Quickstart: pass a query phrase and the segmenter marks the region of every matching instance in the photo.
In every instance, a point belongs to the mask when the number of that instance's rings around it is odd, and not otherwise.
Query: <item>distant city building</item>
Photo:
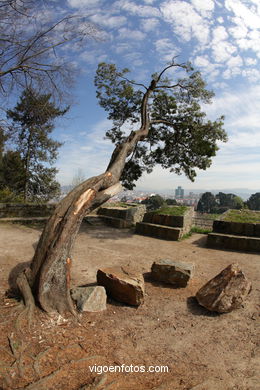
[[[175,199],[183,199],[184,197],[184,188],[183,190],[181,186],[177,186],[179,187],[175,190]]]

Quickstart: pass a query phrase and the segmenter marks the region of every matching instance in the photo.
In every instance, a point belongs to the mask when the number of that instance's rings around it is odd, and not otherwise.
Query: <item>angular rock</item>
[[[216,276],[208,282],[197,292],[196,297],[200,305],[204,306],[206,308],[211,311],[215,311],[221,313],[229,312],[242,306],[244,300],[251,290],[251,283],[245,276],[238,264],[231,264],[223,270]]]
[[[138,274],[124,267],[116,266],[107,268],[99,269],[97,273],[97,280],[98,284],[104,286],[108,295],[114,299],[120,302],[126,303],[130,305],[138,306],[143,302],[144,298],[144,280],[142,274]]]
[[[178,262],[172,260],[166,259],[162,259],[157,261],[152,264],[151,272],[151,276],[154,280],[175,285],[177,287],[185,287],[190,279],[193,275],[194,271],[194,265],[190,263],[186,263]]]
[[[105,289],[101,286],[92,286],[90,287],[78,287],[71,289],[71,295],[72,299],[76,302],[77,308],[80,311],[93,312],[97,312],[106,310],[106,304],[107,298]]]

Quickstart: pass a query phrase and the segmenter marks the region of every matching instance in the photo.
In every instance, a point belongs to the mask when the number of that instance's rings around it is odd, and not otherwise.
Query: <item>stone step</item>
[[[149,223],[141,222],[137,223],[136,222],[136,226],[135,233],[137,234],[150,236],[162,239],[176,241],[180,239],[182,235],[183,231],[184,230],[180,228],[161,225]]]
[[[86,215],[88,216],[84,217],[83,222],[87,222],[86,223],[92,226],[103,226],[104,224],[104,223],[100,217],[98,216]]]
[[[235,235],[219,233],[218,233],[213,232],[208,234],[207,241],[207,246],[209,247],[225,249],[230,249],[248,251],[260,252],[260,238],[258,237],[252,237]]]
[[[126,220],[119,218],[101,215],[97,216],[90,216],[92,217],[87,216],[84,218],[84,222],[85,221],[91,225],[96,226],[100,226],[106,224],[113,227],[122,229],[123,228],[128,228],[132,227],[132,222],[128,220]]]

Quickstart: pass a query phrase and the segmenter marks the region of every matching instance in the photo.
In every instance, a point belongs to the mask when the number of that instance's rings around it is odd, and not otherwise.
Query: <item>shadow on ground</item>
[[[221,314],[214,312],[212,312],[203,307],[204,306],[199,305],[195,296],[192,296],[187,298],[187,307],[190,312],[194,315],[198,316],[215,317],[219,317]]]
[[[91,225],[83,221],[80,228],[79,233],[82,234],[86,234],[88,235],[92,238],[96,238],[104,240],[109,239],[117,240],[126,238],[130,238],[133,237],[134,233],[134,229],[128,229],[130,228],[123,229],[113,228],[113,227],[102,224],[96,225]]]

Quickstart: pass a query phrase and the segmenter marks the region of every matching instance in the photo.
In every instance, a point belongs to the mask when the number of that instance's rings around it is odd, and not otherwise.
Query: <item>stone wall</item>
[[[144,205],[137,205],[135,206],[130,206],[129,208],[111,207],[100,207],[97,212],[98,216],[103,216],[113,218],[124,219],[122,220],[128,221],[134,224],[137,222],[141,222],[146,211],[146,206]]]
[[[143,222],[148,223],[159,225],[174,227],[182,228],[184,233],[185,233],[189,232],[193,224],[193,219],[194,209],[190,207],[187,210],[183,216],[166,215],[162,215],[151,212],[149,212],[144,215]]]
[[[248,223],[232,222],[217,220],[215,220],[213,224],[213,231],[217,233],[245,236],[252,237],[260,237],[260,224],[258,223]]]
[[[213,228],[213,220],[208,218],[201,218],[196,216],[194,217],[193,218],[193,226],[194,226],[205,229],[212,230]]]
[[[0,218],[13,218],[17,217],[21,218],[32,217],[46,217],[50,216],[54,209],[56,205],[54,204],[24,204],[4,203],[0,203]]]

